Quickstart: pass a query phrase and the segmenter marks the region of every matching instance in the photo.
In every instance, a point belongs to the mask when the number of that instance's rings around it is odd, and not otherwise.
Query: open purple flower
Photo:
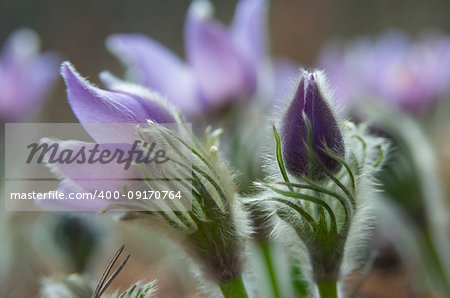
[[[4,43],[0,58],[0,121],[4,122],[9,121],[19,121],[34,113],[47,94],[57,75],[57,59],[55,54],[49,53],[39,54],[39,38],[31,29],[21,29],[14,32]]]
[[[332,171],[339,169],[340,165],[336,160],[328,155],[327,151],[340,157],[344,156],[344,146],[341,132],[334,115],[328,104],[323,90],[321,72],[310,73],[306,71],[302,71],[299,79],[298,86],[292,99],[282,120],[281,127],[281,147],[286,168],[292,175],[300,177],[306,175],[312,178],[320,178],[325,176],[324,170]],[[318,160],[315,160],[308,151],[308,145]],[[320,166],[320,162],[323,166],[325,169]]]
[[[185,45],[187,62],[183,61],[172,52],[154,40],[141,34],[118,34],[110,36],[107,41],[108,48],[125,62],[138,82],[164,95],[185,113],[190,114],[207,109],[219,108],[231,102],[253,94],[258,86],[259,75],[258,71],[265,57],[265,38],[264,34],[266,2],[262,0],[241,0],[236,9],[235,16],[231,27],[227,28],[211,18],[212,8],[208,1],[194,1],[188,10],[185,26]]]
[[[107,73],[102,73],[101,77],[108,85],[111,91],[98,88],[80,76],[69,62],[64,62],[61,66],[61,74],[66,83],[68,101],[75,115],[91,137],[98,145],[100,150],[106,149],[113,153],[119,149],[125,152],[132,150],[132,144],[140,138],[135,125],[145,123],[149,120],[155,123],[179,123],[178,112],[159,95],[139,86],[123,82]],[[48,164],[53,172],[63,179],[58,190],[65,193],[92,192],[98,190],[123,192],[125,185],[134,191],[145,188],[144,182],[138,180],[143,177],[141,171],[135,164],[125,170],[122,163],[112,162],[101,164],[91,164],[87,162],[66,164],[62,163]],[[43,139],[44,143],[58,143],[61,150],[71,150],[77,152],[83,147],[86,152],[94,148],[97,144],[74,141],[66,141]],[[69,201],[68,204],[77,209],[90,211],[99,210],[108,206],[108,200],[93,200],[89,205],[83,202]],[[107,125],[94,125],[102,122]],[[121,125],[127,123],[131,125]]]
[[[325,47],[319,58],[319,66],[326,70],[331,83],[336,86],[337,100],[344,102],[349,102],[360,99],[376,98],[385,101],[389,104],[403,109],[416,111],[425,108],[442,97],[450,91],[450,38],[433,35],[424,35],[416,41],[412,41],[403,33],[396,31],[391,31],[375,40],[364,37],[351,42],[346,45],[336,43]]]
[[[145,88],[118,80],[107,73],[102,73],[101,78],[106,84],[109,90],[103,90],[94,86],[80,76],[69,62],[64,62],[61,67],[61,73],[66,83],[69,103],[76,116],[96,143],[42,139],[40,143],[56,142],[63,151],[73,150],[80,152],[82,146],[88,152],[97,147],[101,150],[131,152],[130,145],[134,140],[151,140],[166,150],[169,163],[164,165],[138,164],[137,158],[132,160],[130,168],[125,169],[122,164],[116,162],[101,164],[95,163],[89,158],[77,163],[67,163],[58,158],[59,163],[52,163],[51,156],[46,159],[46,165],[62,180],[58,189],[66,195],[85,193],[94,195],[94,199],[62,201],[67,207],[78,210],[106,212],[112,210],[126,211],[122,220],[144,220],[162,231],[185,248],[188,255],[199,264],[205,278],[217,283],[224,293],[229,293],[229,284],[237,283],[240,290],[245,293],[241,275],[242,271],[242,253],[250,231],[248,217],[238,197],[232,175],[217,154],[217,138],[220,131],[207,131],[203,141],[198,140],[189,130],[188,124],[184,123],[175,109],[159,95]],[[95,195],[104,192],[120,194],[118,198],[109,199]],[[179,124],[172,130],[167,123]],[[143,145],[141,151],[149,151]],[[136,124],[148,124],[142,127]],[[159,194],[152,197],[155,191]]]

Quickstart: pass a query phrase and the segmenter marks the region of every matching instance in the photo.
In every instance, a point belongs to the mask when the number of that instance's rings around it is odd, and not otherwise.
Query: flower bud
[[[281,141],[283,157],[286,168],[291,175],[298,176],[306,175],[309,177],[319,179],[325,176],[325,171],[336,172],[340,167],[340,163],[334,158],[330,157],[328,153],[341,158],[345,156],[343,139],[335,117],[326,100],[320,86],[321,80],[318,80],[321,73],[310,73],[306,71],[302,71],[297,89],[292,100],[289,105],[282,121],[282,136]]]

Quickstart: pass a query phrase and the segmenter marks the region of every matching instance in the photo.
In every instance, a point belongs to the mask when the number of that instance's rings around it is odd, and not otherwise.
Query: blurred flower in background
[[[56,54],[49,52],[40,54],[40,41],[38,35],[31,29],[23,28],[16,30],[4,41],[0,50],[0,123],[24,121],[35,114],[44,100],[57,77],[58,59]],[[27,251],[23,244],[23,227],[12,223],[19,217],[13,213],[6,213],[0,212],[0,237],[1,241],[0,248],[1,253],[0,258],[0,280],[3,284],[7,271],[14,266],[16,261],[20,259],[27,263],[31,268],[30,262],[21,253]],[[4,126],[0,130],[0,166],[4,168],[4,157],[3,153],[4,143]],[[4,190],[4,181],[0,181],[0,191]],[[3,204],[3,192],[0,198]],[[0,289],[0,296],[3,294]]]
[[[249,148],[248,144],[259,144],[264,137],[261,122],[267,112],[279,81],[272,71],[272,61],[268,58],[267,43],[267,8],[268,4],[266,0],[240,0],[236,7],[232,23],[228,27],[213,19],[213,7],[209,1],[199,0],[192,2],[188,9],[184,26],[184,42],[186,54],[185,62],[171,51],[153,39],[141,34],[113,34],[107,40],[107,48],[128,66],[128,78],[162,94],[180,110],[186,118],[194,124],[194,129],[204,124],[217,126],[224,129],[222,150],[234,166],[239,169],[241,181],[240,190],[247,190],[253,178],[261,176],[259,154],[254,148],[260,146]]]
[[[389,136],[395,145],[395,149],[386,166],[379,176],[385,198],[389,199],[388,205],[394,202],[396,206],[401,206],[397,216],[406,214],[409,228],[400,233],[406,234],[413,230],[416,245],[421,249],[422,274],[430,276],[432,288],[439,288],[444,292],[450,294],[450,268],[448,256],[449,247],[447,199],[440,184],[439,161],[435,155],[436,149],[432,140],[434,122],[438,121],[433,108],[438,105],[444,109],[443,100],[448,100],[450,93],[450,37],[429,31],[422,33],[415,41],[400,31],[392,30],[375,39],[361,37],[345,44],[336,42],[330,44],[323,49],[319,57],[319,66],[325,69],[332,84],[336,86],[336,99],[352,112],[357,112],[357,118],[363,121],[371,121],[372,127],[379,133]],[[369,99],[378,102],[374,105],[357,105],[360,101],[367,103]],[[421,115],[432,116],[427,118],[417,117]],[[385,215],[383,210],[379,213]]]
[[[290,94],[294,92],[295,81],[299,73],[299,69],[303,67],[298,63],[289,59],[282,57],[284,58],[279,58],[275,61],[273,69],[274,77],[274,95],[272,99],[272,108],[282,107]]]
[[[441,98],[450,90],[450,37],[429,32],[421,35],[418,39],[414,41],[401,31],[391,30],[376,39],[365,37],[358,38],[345,44],[338,42],[331,43],[323,49],[319,57],[319,66],[325,70],[331,83],[336,86],[337,100],[345,104],[358,100],[375,98],[384,101],[392,106],[413,112],[421,110],[428,107]]]
[[[187,14],[184,28],[186,56],[187,62],[183,61],[167,48],[150,38],[140,34],[116,34],[109,37],[107,41],[108,48],[120,58],[129,67],[131,76],[135,80],[164,95],[186,114],[193,114],[223,108],[232,103],[255,94],[258,87],[264,87],[258,71],[264,66],[266,52],[265,47],[265,28],[266,2],[262,0],[241,0],[237,7],[232,25],[228,28],[222,24],[212,19],[213,8],[208,1],[194,1],[191,5]]]
[[[41,103],[44,99],[57,76],[58,62],[57,56],[53,53],[47,52],[40,55],[39,50],[40,44],[38,35],[33,31],[29,29],[19,29],[12,34],[4,43],[0,58],[0,119],[2,122],[11,121],[19,121],[35,113]]]

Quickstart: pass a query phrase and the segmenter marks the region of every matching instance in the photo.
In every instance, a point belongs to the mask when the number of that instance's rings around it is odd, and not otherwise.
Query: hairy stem
[[[219,286],[224,298],[248,298],[248,295],[245,288],[242,278],[243,277],[239,275],[234,279],[230,281],[220,283]]]
[[[444,266],[439,257],[438,251],[436,249],[435,244],[430,234],[426,230],[423,233],[423,239],[422,244],[427,252],[427,260],[428,264],[426,264],[432,268],[428,269],[435,272],[434,277],[435,277],[434,281],[439,285],[446,295],[450,295],[450,284],[446,276],[446,272]]]
[[[264,240],[260,241],[260,247],[264,260],[265,265],[270,283],[272,292],[272,297],[277,298],[278,298],[282,297],[278,283],[278,282],[275,270],[274,264],[271,253],[271,245],[268,240]]]
[[[338,298],[337,287],[337,281],[335,280],[325,280],[321,281],[318,281],[317,284],[319,292],[320,297],[323,298]]]

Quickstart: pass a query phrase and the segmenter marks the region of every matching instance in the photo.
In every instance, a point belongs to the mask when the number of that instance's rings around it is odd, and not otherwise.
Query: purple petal
[[[281,130],[281,137],[284,163],[289,172],[299,176],[307,172],[308,160],[308,156],[304,144],[307,139],[308,133],[307,127],[303,119],[302,114],[304,107],[304,92],[305,80],[303,76],[299,82],[297,90],[292,101],[289,105],[288,109],[283,119]]]
[[[48,204],[58,204],[59,206],[68,208],[73,210],[82,211],[97,212],[107,207],[111,203],[107,200],[95,199],[87,201],[85,200],[79,200],[73,199],[75,200],[59,200],[55,202],[51,201],[49,202],[43,201],[39,201],[43,204],[47,203]],[[67,198],[70,193],[88,193],[88,191],[80,187],[73,182],[69,179],[63,179],[59,185],[57,190],[62,193],[64,193]]]
[[[337,43],[333,43],[326,46],[321,52],[319,56],[319,66],[326,71],[327,77],[332,85],[335,89],[335,98],[341,105],[345,107],[363,93],[363,90],[367,87],[366,83],[368,75],[368,69],[369,59],[363,63],[363,59],[361,59],[369,49],[371,44],[366,40],[361,40],[357,47],[352,55],[348,55],[344,50],[342,45]],[[356,68],[358,71],[354,72]]]
[[[31,102],[35,101],[37,102],[42,100],[48,92],[51,86],[54,82],[58,76],[57,71],[60,60],[58,56],[54,53],[45,53],[35,58],[28,68],[24,79],[26,82],[26,91],[28,96],[23,95],[29,98]],[[31,94],[32,92],[34,96]]]
[[[308,128],[303,117],[303,113],[307,117],[311,125],[311,131],[312,135],[311,144],[312,149],[319,159],[329,171],[334,171],[338,169],[340,165],[337,161],[329,157],[324,150],[324,142],[330,151],[336,155],[343,157],[345,153],[343,141],[341,133],[334,115],[327,103],[318,84],[316,76],[321,74],[315,74],[304,72],[301,76],[299,84],[293,99],[288,108],[282,122],[282,144],[283,156],[287,170],[292,174],[298,176],[305,174],[312,175],[309,166],[309,160],[305,143],[308,144]],[[316,178],[322,178],[325,174],[319,165],[314,165],[314,169]]]
[[[80,163],[73,162],[69,164],[57,162],[55,163],[49,163],[49,154],[45,157],[46,165],[58,178],[62,179],[59,190],[66,193],[78,193],[82,192],[95,194],[104,191],[118,192],[123,193],[125,185],[129,190],[138,190],[143,189],[145,183],[141,180],[142,176],[141,172],[136,165],[131,165],[129,169],[125,169],[123,164],[116,162],[110,162],[105,164],[84,162]],[[78,200],[63,200],[57,202],[78,210],[97,211],[111,203],[119,203],[127,198],[116,200],[102,200],[98,195],[97,199],[88,201]],[[71,150],[77,153],[83,146],[87,155],[89,150],[92,150],[96,144],[76,141],[59,141],[48,139],[42,139],[40,143],[47,143],[52,144],[56,142],[59,144],[59,153],[63,150]],[[113,152],[118,149],[126,152],[131,149],[132,145],[126,144],[98,144],[98,150],[106,150]]]
[[[57,64],[58,57],[52,53],[46,53],[39,56],[39,40],[36,34],[32,31],[28,29],[22,29],[13,33],[11,37],[6,41],[0,60],[0,119],[11,121],[17,121],[26,117],[30,114],[36,111],[40,103],[46,96],[57,76]]]
[[[158,93],[140,85],[124,81],[114,76],[107,71],[102,71],[99,76],[103,84],[111,91],[122,93],[142,99],[145,104],[150,104],[153,109],[158,113],[159,113],[159,117],[164,117],[168,119],[162,119],[159,121],[152,119],[156,122],[161,123],[169,123],[169,120],[174,123],[177,122],[179,112],[178,109],[165,98]],[[152,106],[156,105],[156,107]]]
[[[142,83],[149,88],[158,92],[165,96],[185,113],[192,113],[198,105],[198,100],[196,84],[191,69],[178,57],[171,51],[152,39],[140,34],[117,34],[110,36],[107,40],[108,49],[120,58],[131,70],[138,82]]]
[[[236,8],[232,26],[234,40],[236,44],[245,56],[247,60],[251,62],[254,69],[257,69],[263,60],[266,54],[266,39],[267,25],[266,21],[267,13],[267,4],[266,0],[240,0]]]
[[[291,93],[291,89],[293,89],[295,81],[298,76],[298,72],[300,67],[297,63],[284,59],[282,60],[278,60],[274,65],[273,77],[274,85],[274,100],[272,106],[276,108],[282,105],[287,99],[287,95]]]
[[[417,41],[413,42],[402,32],[391,30],[376,39],[360,38],[350,43],[346,46],[340,44],[325,48],[322,52],[320,65],[325,68],[331,81],[337,88],[338,97],[347,101],[368,98],[372,98],[383,101],[391,107],[405,109],[411,111],[419,111],[428,106],[437,99],[445,97],[450,81],[450,53],[449,49],[442,51],[445,47],[441,47],[444,38],[427,34]]]
[[[305,106],[304,110],[306,115],[310,120],[312,129],[312,143],[313,149],[319,158],[329,170],[334,170],[339,167],[339,163],[335,160],[329,157],[324,150],[324,141],[331,152],[338,156],[343,157],[344,155],[344,148],[343,139],[335,117],[332,111],[324,97],[322,90],[319,88],[317,78],[312,74],[308,74],[310,78],[306,81],[305,88]]]
[[[26,63],[34,59],[38,52],[39,51],[40,43],[38,35],[32,30],[24,28],[25,29],[20,29],[12,33],[10,37],[5,41],[0,58],[2,67],[7,68],[15,68],[22,63]]]
[[[81,123],[146,123],[148,119],[158,123],[174,123],[176,122],[171,111],[167,110],[161,103],[129,94],[107,91],[95,87],[80,76],[69,62],[64,62],[61,67],[61,73],[66,83],[69,103],[75,115]],[[111,142],[113,139],[116,142],[126,142],[135,138],[134,132],[130,131],[124,126],[124,130],[99,131],[95,129],[90,129],[85,126],[89,134],[99,143]]]
[[[185,38],[187,57],[195,72],[206,106],[219,106],[223,105],[229,101],[245,95],[254,90],[255,86],[255,74],[234,45],[231,34],[220,24],[210,19],[210,8],[207,1],[194,1],[188,12],[185,28]]]

